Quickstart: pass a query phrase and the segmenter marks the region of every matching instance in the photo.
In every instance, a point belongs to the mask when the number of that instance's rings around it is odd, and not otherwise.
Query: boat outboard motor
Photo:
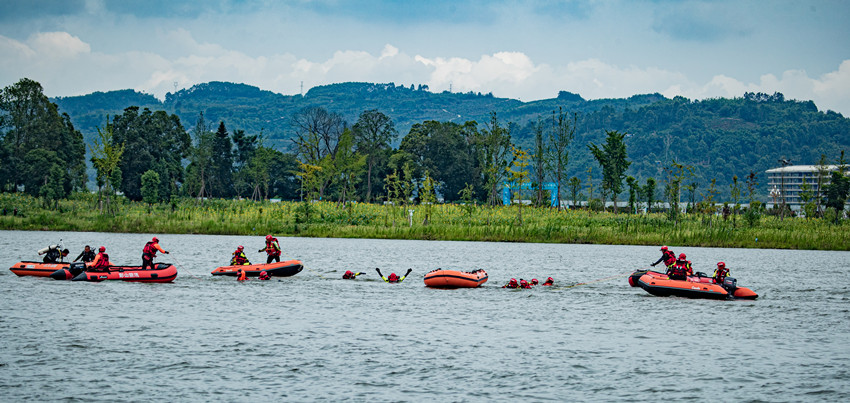
[[[69,268],[65,269],[60,269],[52,273],[50,277],[56,280],[70,280],[77,276],[81,273],[85,271],[86,267],[85,262],[75,262],[70,264]]]
[[[737,288],[737,282],[735,278],[727,277],[726,277],[723,282],[722,286],[731,294],[733,294],[735,289]]]

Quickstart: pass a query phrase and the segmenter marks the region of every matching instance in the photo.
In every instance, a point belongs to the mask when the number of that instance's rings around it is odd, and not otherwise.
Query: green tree
[[[489,123],[477,138],[476,144],[478,148],[480,161],[485,180],[486,187],[488,190],[488,203],[492,206],[496,205],[500,202],[499,194],[500,186],[504,179],[509,165],[507,158],[510,154],[512,149],[510,124],[506,127],[502,127],[498,119],[496,112],[491,112]]]
[[[557,115],[553,110],[553,130],[550,137],[549,156],[550,168],[553,170],[556,181],[556,196],[558,209],[561,209],[561,195],[562,183],[567,179],[567,167],[569,160],[569,145],[575,135],[577,119],[577,114],[573,114],[572,121],[569,117],[569,115],[559,108]]]
[[[836,213],[835,218],[835,222],[841,219],[850,190],[850,178],[846,174],[847,166],[844,157],[843,149],[837,162],[837,169],[831,172],[831,179],[830,184],[825,187],[825,207],[834,209]]]
[[[206,125],[203,112],[200,112],[195,127],[192,132],[192,138],[193,144],[190,148],[188,154],[189,164],[186,169],[186,176],[187,180],[184,189],[188,195],[195,196],[199,200],[205,197],[211,197],[210,188],[210,178],[212,174],[213,156],[213,134]]]
[[[669,205],[669,219],[672,221],[678,221],[679,213],[679,206],[681,194],[682,182],[688,178],[693,176],[693,166],[677,163],[675,158],[669,167],[665,167],[666,177],[665,192]]]
[[[347,125],[342,116],[336,113],[332,113],[321,107],[307,107],[293,114],[290,120],[290,126],[295,133],[292,139],[296,153],[300,161],[308,165],[322,167],[322,169],[314,172],[315,176],[310,182],[312,186],[316,187],[318,199],[323,199],[326,190],[336,174],[333,170],[333,160],[337,153],[339,141]]]
[[[94,139],[93,144],[89,146],[91,153],[91,161],[97,172],[97,181],[99,188],[100,197],[104,197],[105,201],[105,209],[108,214],[114,214],[115,212],[111,203],[111,199],[115,192],[115,189],[120,186],[121,178],[120,162],[124,152],[124,143],[115,143],[112,124],[109,122],[109,118],[107,115],[107,123],[103,129],[97,128],[98,137]],[[101,204],[101,213],[104,210]]]
[[[47,166],[38,167],[45,172],[56,174],[61,171],[61,175],[50,175],[51,193],[57,198],[66,197],[72,190],[85,188],[85,147],[82,134],[74,128],[67,114],[59,114],[57,106],[48,100],[38,82],[24,78],[0,91],[0,160],[0,190],[15,192],[22,186],[25,192],[38,197],[45,181],[36,179],[29,175],[27,157],[31,151],[40,150],[52,152],[55,157],[48,157],[44,154],[37,157],[50,159],[58,168]]]
[[[762,207],[760,202],[755,199],[755,193],[758,186],[757,177],[755,173],[751,171],[746,180],[746,184],[748,195],[749,205],[744,217],[751,228],[760,220]]]
[[[373,177],[373,171],[380,158],[390,147],[391,142],[397,139],[397,132],[393,120],[389,117],[376,109],[371,109],[361,113],[358,120],[354,125],[352,129],[354,134],[356,146],[359,153],[366,156],[367,173],[366,176],[366,191],[364,201],[368,203],[372,201]]]
[[[544,126],[539,116],[537,121],[534,125],[535,143],[535,151],[531,156],[534,177],[533,182],[533,187],[535,191],[534,205],[540,207],[549,204],[543,187],[546,177],[546,173],[547,157],[549,153],[548,145],[544,138]]]
[[[530,157],[528,153],[520,148],[514,147],[512,152],[514,157],[508,171],[511,177],[511,181],[518,189],[517,195],[518,203],[518,225],[522,226],[522,207],[523,203],[522,190],[524,185],[527,181],[529,176],[527,169]]]
[[[626,179],[627,186],[629,187],[629,203],[630,213],[634,214],[636,211],[636,206],[639,189],[639,185],[634,177],[630,176],[627,176]]]
[[[226,128],[225,123],[221,121],[215,134],[212,139],[211,159],[209,180],[210,188],[210,194],[220,197],[228,198],[234,196],[233,177],[233,157],[232,153],[233,145],[230,135]]]
[[[591,142],[588,147],[592,154],[603,170],[603,187],[611,191],[614,204],[614,211],[617,212],[617,202],[618,196],[622,191],[622,183],[625,176],[625,172],[631,164],[628,158],[624,141],[625,133],[620,133],[617,131],[606,131],[606,142],[601,148]]]
[[[579,193],[581,189],[581,181],[578,177],[574,176],[569,179],[569,185],[571,197],[573,203],[572,206],[575,207],[579,205],[578,199],[581,195]]]
[[[650,213],[652,209],[652,205],[653,205],[655,201],[655,197],[656,183],[655,179],[650,177],[646,179],[646,182],[643,188],[644,199],[646,203],[647,213]]]
[[[187,157],[191,144],[191,137],[184,129],[177,115],[169,115],[163,111],[152,111],[146,108],[140,114],[138,107],[132,106],[125,109],[123,113],[113,118],[113,138],[116,143],[125,145],[125,154],[133,158],[122,158],[120,165],[122,176],[121,192],[131,200],[142,200],[141,185],[141,176],[148,170],[155,170],[161,179],[157,195],[163,200],[169,200],[171,196],[177,193],[184,179],[183,159]]]
[[[160,201],[159,188],[161,183],[159,175],[155,170],[147,170],[141,177],[141,182],[140,187],[144,203],[147,203],[150,211],[150,207]]]
[[[733,227],[737,226],[736,225],[736,217],[740,208],[740,201],[741,191],[740,187],[738,183],[738,178],[736,174],[733,178],[732,184],[730,186],[730,194],[732,198],[734,205],[732,209],[733,223]]]
[[[354,135],[350,130],[346,129],[343,133],[340,139],[336,156],[334,160],[334,171],[337,173],[333,179],[332,184],[338,187],[339,191],[339,204],[347,203],[355,194],[355,186],[360,182],[366,161],[367,157],[357,153],[354,148]]]
[[[435,181],[437,189],[444,195],[445,200],[450,201],[455,200],[461,189],[468,184],[475,186],[480,184],[479,175],[480,170],[475,159],[475,150],[473,142],[477,137],[477,128],[475,122],[467,122],[462,125],[451,122],[426,121],[420,124],[414,124],[407,135],[402,139],[399,151],[390,158],[389,166],[401,170],[406,162],[410,163],[416,177],[421,177],[426,170]]]
[[[432,208],[434,203],[436,203],[435,186],[434,180],[430,177],[430,173],[426,170],[422,184],[420,194],[420,205],[425,205],[425,217],[423,221],[423,225],[427,225],[431,220]]]

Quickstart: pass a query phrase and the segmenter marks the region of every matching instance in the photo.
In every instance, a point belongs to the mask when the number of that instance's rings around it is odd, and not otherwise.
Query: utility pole
[[[305,96],[304,95],[303,86],[303,79],[300,83],[300,89],[301,97]]]

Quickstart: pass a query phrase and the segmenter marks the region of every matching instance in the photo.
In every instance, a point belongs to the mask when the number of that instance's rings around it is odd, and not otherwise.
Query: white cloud
[[[761,75],[758,82],[743,82],[731,77],[720,75],[715,76],[707,83],[703,85],[691,85],[683,87],[672,87],[662,93],[667,96],[683,95],[690,98],[701,99],[712,97],[740,97],[746,92],[761,92],[771,94],[775,92],[780,92],[784,94],[786,99],[813,100],[820,110],[832,109],[846,115],[850,114],[850,60],[845,60],[840,65],[838,70],[824,74],[819,77],[810,77],[805,70],[790,70],[783,72],[780,78],[772,74]]]
[[[41,57],[49,57],[53,59],[64,59],[76,57],[82,54],[89,54],[91,50],[90,44],[84,42],[77,37],[73,36],[66,32],[46,32],[44,33],[37,33],[29,38],[28,43]]]

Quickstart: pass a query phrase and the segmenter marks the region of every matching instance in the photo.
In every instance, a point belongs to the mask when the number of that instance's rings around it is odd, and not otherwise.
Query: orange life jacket
[[[266,246],[265,250],[268,255],[271,256],[280,256],[281,252],[278,242],[277,238],[273,238],[269,240],[266,240]]]
[[[110,264],[108,255],[104,252],[100,252],[97,257],[97,262],[94,266],[94,268],[107,268]]]

